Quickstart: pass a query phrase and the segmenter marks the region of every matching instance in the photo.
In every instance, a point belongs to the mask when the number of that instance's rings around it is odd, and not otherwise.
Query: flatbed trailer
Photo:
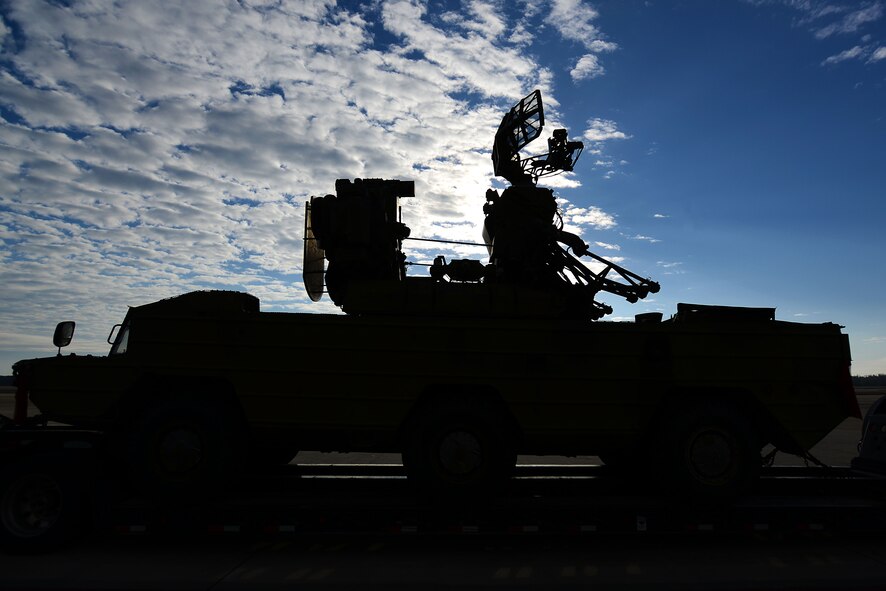
[[[800,532],[879,533],[886,531],[886,477],[848,467],[806,466],[763,467],[757,485],[741,497],[721,504],[696,503],[642,489],[609,466],[594,464],[519,464],[503,495],[483,501],[446,505],[416,495],[402,464],[356,464],[310,463],[259,468],[247,474],[223,494],[194,503],[163,504],[132,489],[125,480],[125,469],[111,461],[102,432],[50,425],[12,426],[7,420],[0,432],[0,459],[3,465],[0,539],[6,552],[43,551],[57,548],[89,532],[101,536],[157,536],[206,535],[283,536],[353,534],[428,535],[508,535],[711,534],[795,533]]]
[[[270,536],[343,533],[348,534],[437,535],[460,534],[499,535],[560,534],[591,535],[642,533],[719,533],[802,532],[881,533],[886,531],[886,481],[839,468],[768,468],[757,490],[727,506],[688,505],[663,496],[637,494],[601,465],[521,465],[506,495],[491,503],[445,508],[424,503],[412,494],[400,465],[294,465],[274,475],[263,475],[233,496],[198,510],[166,511],[136,497],[115,505],[103,518],[101,529],[110,535],[216,534]]]

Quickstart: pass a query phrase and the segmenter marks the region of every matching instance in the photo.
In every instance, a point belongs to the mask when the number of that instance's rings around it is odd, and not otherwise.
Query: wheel
[[[73,463],[62,454],[46,454],[29,457],[4,468],[4,474],[0,482],[0,542],[5,550],[12,552],[38,552],[54,549],[86,531],[86,514],[85,495]]]
[[[500,492],[512,474],[516,463],[516,454],[513,441],[501,412],[491,405],[466,402],[428,405],[413,424],[403,456],[408,478],[424,493],[442,501],[474,500],[494,496]]]
[[[723,502],[733,500],[752,487],[758,477],[761,464],[760,451],[762,444],[755,432],[752,421],[738,407],[711,405],[687,409],[673,416],[671,423],[665,427],[666,434],[660,448],[663,457],[659,465],[664,472],[663,480],[670,492],[682,495],[693,501]]]
[[[236,414],[223,403],[193,400],[164,402],[150,410],[134,424],[129,441],[129,467],[130,479],[136,490],[157,501],[181,503],[204,500],[221,492],[241,472],[245,450],[242,427],[236,419]]]

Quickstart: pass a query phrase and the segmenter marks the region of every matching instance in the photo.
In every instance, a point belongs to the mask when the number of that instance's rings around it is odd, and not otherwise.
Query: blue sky
[[[72,353],[103,353],[107,331],[132,306],[195,289],[239,289],[258,295],[266,311],[335,312],[331,302],[310,303],[301,284],[303,205],[308,196],[332,192],[335,178],[373,177],[415,179],[418,197],[404,200],[404,220],[418,237],[479,241],[485,190],[503,183],[492,177],[491,142],[502,113],[531,90],[541,87],[548,112],[546,136],[560,125],[587,145],[574,173],[541,181],[556,190],[567,228],[582,235],[594,251],[662,284],[661,292],[633,306],[601,293],[619,321],[650,310],[673,314],[678,302],[775,307],[780,320],[844,324],[852,342],[855,374],[886,373],[886,274],[883,269],[886,157],[886,3],[797,0],[712,1],[431,1],[301,2],[192,0],[188,2],[23,0],[0,2],[0,302],[0,375],[17,359],[52,354],[51,333],[57,320],[78,320]],[[484,249],[409,242],[410,261],[428,262],[437,254],[484,259]]]

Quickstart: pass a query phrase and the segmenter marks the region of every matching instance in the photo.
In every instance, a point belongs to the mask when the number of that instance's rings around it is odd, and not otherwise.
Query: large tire
[[[450,401],[443,403],[429,404],[421,410],[411,426],[403,454],[403,461],[409,479],[426,495],[437,501],[449,502],[488,499],[500,493],[513,473],[516,462],[515,444],[503,411],[492,404],[469,401]]]
[[[71,454],[58,453],[41,454],[25,458],[3,468],[3,474],[0,478],[0,544],[7,552],[41,552],[55,549],[84,533],[89,525],[85,487],[90,480],[88,470],[84,470],[81,462],[72,460]]]
[[[218,495],[230,485],[242,471],[245,449],[242,425],[233,409],[223,402],[184,399],[162,403],[152,408],[135,422],[129,438],[129,474],[136,491],[164,504],[171,502],[176,504],[200,502]]]
[[[752,488],[758,478],[761,465],[760,451],[762,444],[748,415],[738,406],[719,404],[701,404],[673,413],[664,428],[664,435],[659,448],[661,477],[667,491],[691,502],[714,503],[731,502]]]

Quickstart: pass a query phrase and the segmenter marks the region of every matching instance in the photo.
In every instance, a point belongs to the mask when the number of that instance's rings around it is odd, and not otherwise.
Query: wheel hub
[[[446,434],[441,440],[439,448],[439,460],[444,469],[449,473],[460,476],[466,475],[478,469],[482,463],[482,450],[480,442],[474,434],[464,431],[456,431]]]
[[[193,469],[199,464],[202,458],[202,440],[199,434],[190,429],[182,428],[177,428],[167,432],[163,437],[159,446],[159,461],[164,470],[173,473],[183,473]]]
[[[62,515],[63,501],[62,491],[54,478],[46,474],[29,474],[14,482],[4,496],[1,511],[4,528],[19,537],[37,537],[50,530]]]
[[[688,451],[690,465],[697,474],[706,479],[714,479],[722,477],[730,471],[734,464],[734,445],[732,440],[723,432],[716,430],[704,430],[697,434],[692,441]]]

